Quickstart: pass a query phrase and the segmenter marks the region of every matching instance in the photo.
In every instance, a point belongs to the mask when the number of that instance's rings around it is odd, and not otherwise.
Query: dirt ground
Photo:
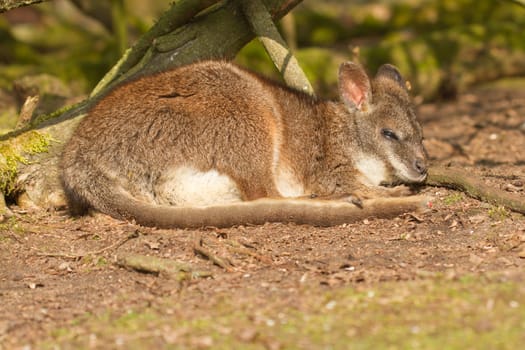
[[[392,220],[370,218],[362,222],[326,228],[286,224],[271,224],[224,229],[188,230],[162,230],[140,227],[99,215],[72,220],[65,212],[26,212],[13,207],[15,216],[0,224],[0,349],[26,348],[142,348],[134,342],[137,338],[149,338],[149,347],[228,348],[213,336],[194,332],[190,320],[204,320],[208,314],[216,315],[225,301],[241,307],[247,315],[240,325],[230,323],[230,328],[214,325],[218,332],[241,341],[244,345],[270,349],[315,347],[264,334],[257,325],[265,322],[266,326],[272,325],[271,320],[261,321],[261,317],[282,310],[304,310],[310,300],[350,288],[363,291],[373,288],[392,288],[398,292],[414,281],[436,281],[471,277],[502,276],[522,285],[525,278],[525,217],[469,198],[463,194],[442,188],[427,187],[421,191],[434,196],[432,208],[423,213],[408,213]],[[425,131],[426,145],[433,162],[465,168],[492,186],[514,193],[525,200],[525,90],[498,87],[462,95],[455,101],[419,106],[419,115]],[[121,264],[131,253],[186,263],[180,272],[145,273]],[[137,329],[105,331],[103,325],[113,325],[132,313],[138,315],[153,314],[163,318],[148,321]],[[521,339],[525,340],[525,320],[523,312],[517,322]]]

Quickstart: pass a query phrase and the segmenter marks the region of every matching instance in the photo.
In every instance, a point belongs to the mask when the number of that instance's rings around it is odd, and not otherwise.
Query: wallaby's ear
[[[346,62],[341,64],[339,71],[339,91],[341,99],[350,110],[355,111],[367,111],[371,100],[371,85],[368,76],[362,67],[358,64],[351,62]]]
[[[392,80],[397,83],[406,90],[406,84],[405,79],[403,78],[401,74],[396,67],[390,64],[384,64],[379,68],[375,78],[380,79],[384,78]]]

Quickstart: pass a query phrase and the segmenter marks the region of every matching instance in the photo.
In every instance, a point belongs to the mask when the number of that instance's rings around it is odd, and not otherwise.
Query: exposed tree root
[[[502,206],[512,211],[525,214],[525,199],[519,196],[508,193],[496,188],[492,188],[487,185],[478,177],[459,169],[454,169],[441,166],[432,166],[429,170],[429,174],[426,183],[431,186],[444,187],[460,191],[473,198],[498,206]]]

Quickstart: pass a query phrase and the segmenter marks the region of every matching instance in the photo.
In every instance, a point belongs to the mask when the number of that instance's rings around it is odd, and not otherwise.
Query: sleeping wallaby
[[[422,144],[422,131],[417,121],[402,76],[393,65],[383,65],[371,82],[361,66],[350,62],[342,63],[339,72],[340,102],[324,101],[271,81],[223,61],[204,61],[139,79],[118,87],[98,102],[81,122],[64,149],[62,161],[62,179],[71,212],[76,215],[94,209],[117,218],[132,220],[145,226],[172,227],[226,226],[273,221],[333,225],[345,222],[346,210],[359,210],[360,199],[388,196],[400,192],[386,186],[424,181],[426,176],[426,154]],[[403,197],[391,204],[403,208]],[[344,200],[324,200],[339,197]]]

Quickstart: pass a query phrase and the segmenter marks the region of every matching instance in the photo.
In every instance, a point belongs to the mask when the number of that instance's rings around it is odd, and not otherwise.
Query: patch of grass
[[[13,216],[9,218],[1,223],[0,224],[0,240],[3,240],[6,236],[4,235],[8,232],[11,232],[19,235],[25,233],[24,229],[20,226],[17,218]]]
[[[217,349],[263,349],[273,344],[286,349],[316,349],[320,348],[345,349],[352,343],[352,349],[415,349],[462,349],[466,348],[487,349],[516,349],[525,341],[525,289],[520,283],[493,278],[476,276],[452,280],[438,278],[426,280],[382,283],[366,288],[346,287],[329,291],[305,289],[295,307],[287,306],[277,298],[270,298],[262,305],[254,305],[253,300],[235,300],[226,294],[211,306],[204,305],[195,313],[188,313],[184,306],[172,299],[162,301],[162,307],[132,311],[120,316],[110,312],[98,317],[89,317],[75,326],[77,331],[51,333],[49,340],[41,345],[45,348],[55,344],[61,348],[110,347],[117,344],[126,348],[154,347],[179,349],[201,347]]]
[[[443,200],[444,204],[449,205],[454,205],[460,202],[464,199],[463,194],[458,192],[456,192],[446,196]]]
[[[98,257],[96,260],[96,266],[99,267],[107,266],[108,264],[108,262],[106,258],[102,257]]]
[[[511,217],[511,213],[503,206],[492,206],[488,211],[488,215],[492,220],[497,221],[503,220]]]

